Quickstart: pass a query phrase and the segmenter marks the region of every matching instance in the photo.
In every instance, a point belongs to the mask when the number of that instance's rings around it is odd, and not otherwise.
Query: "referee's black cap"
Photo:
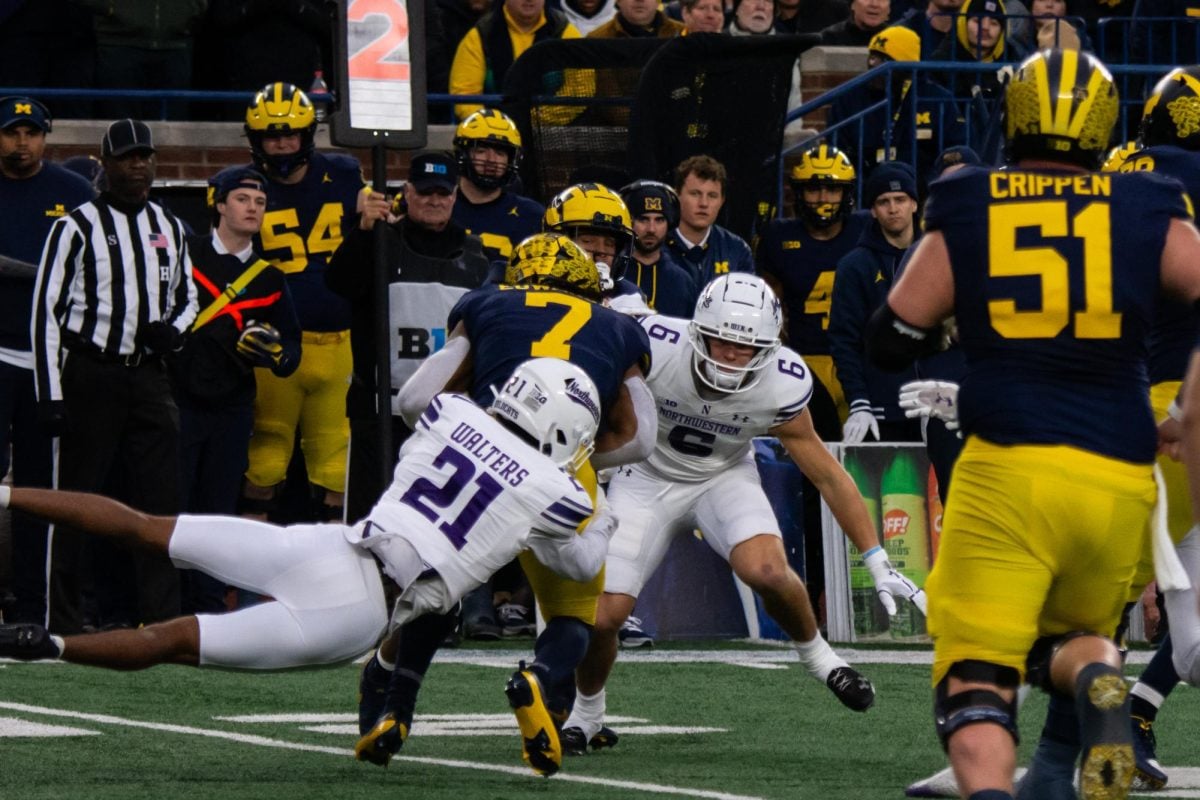
[[[103,157],[118,157],[136,151],[156,153],[150,128],[143,122],[130,119],[124,119],[112,123],[108,128],[102,141],[101,153]]]

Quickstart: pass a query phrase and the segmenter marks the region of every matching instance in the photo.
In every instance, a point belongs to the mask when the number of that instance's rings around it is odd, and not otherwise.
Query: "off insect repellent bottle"
[[[881,476],[880,490],[881,498],[883,545],[893,566],[919,587],[923,587],[929,568],[928,519],[925,483],[915,455],[907,449],[900,449]],[[901,638],[922,635],[925,630],[922,614],[911,604],[903,602],[891,625],[892,637]]]

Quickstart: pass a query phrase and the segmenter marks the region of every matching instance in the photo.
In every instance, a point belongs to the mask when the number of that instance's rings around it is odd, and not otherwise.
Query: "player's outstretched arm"
[[[864,556],[864,562],[870,571],[881,602],[891,616],[897,611],[894,597],[901,597],[915,603],[923,614],[926,606],[924,592],[893,568],[881,547],[863,500],[853,480],[838,461],[831,455],[814,429],[810,413],[806,408],[801,414],[768,431],[778,438],[801,471],[812,481],[831,510],[845,534]]]
[[[170,537],[175,527],[176,518],[148,515],[109,498],[94,494],[46,489],[14,487],[0,487],[0,507],[6,507],[33,515],[54,523],[68,526],[81,531],[114,538],[146,548],[166,552]]]
[[[428,358],[402,386],[396,400],[399,413],[410,428],[415,428],[418,419],[439,392],[463,388],[466,383],[465,377],[470,374],[472,363],[469,340],[466,335],[465,328],[460,322],[451,333],[442,349]]]

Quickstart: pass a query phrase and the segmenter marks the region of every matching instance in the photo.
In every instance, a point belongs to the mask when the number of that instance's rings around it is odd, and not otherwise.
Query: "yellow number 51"
[[[989,207],[989,269],[991,277],[1039,276],[1041,280],[1041,308],[1021,312],[1012,298],[990,300],[988,306],[992,327],[1005,338],[1054,338],[1073,321],[1075,338],[1102,339],[1120,338],[1122,314],[1113,311],[1110,205],[1100,202],[1091,203],[1069,220],[1066,201],[1039,201],[996,205]],[[1055,247],[1017,247],[1017,232],[1023,228],[1034,228],[1045,238],[1077,238],[1083,240],[1085,308],[1071,314],[1070,270],[1067,259]]]

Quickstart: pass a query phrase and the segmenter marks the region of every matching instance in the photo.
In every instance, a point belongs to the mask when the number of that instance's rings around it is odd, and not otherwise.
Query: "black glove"
[[[182,343],[182,336],[176,328],[168,323],[161,320],[149,323],[144,327],[139,329],[136,336],[136,341],[139,347],[152,353],[165,354],[176,350]]]
[[[273,368],[279,365],[283,357],[284,351],[280,342],[281,336],[278,330],[268,323],[262,322],[256,322],[246,327],[239,338],[237,344],[237,350],[239,354],[253,365],[262,367]]]
[[[38,401],[36,410],[38,426],[47,436],[58,437],[67,430],[67,424],[65,402],[61,400],[55,401]]]

